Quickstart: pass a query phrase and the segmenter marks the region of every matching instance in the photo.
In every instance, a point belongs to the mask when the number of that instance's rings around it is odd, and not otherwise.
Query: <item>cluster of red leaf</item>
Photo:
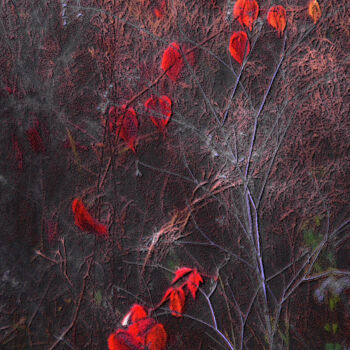
[[[186,298],[189,292],[195,300],[196,294],[200,284],[203,282],[202,276],[198,273],[197,269],[187,268],[189,267],[184,267],[177,270],[174,278],[171,283],[172,286],[167,290],[165,294],[160,303],[160,306],[169,299],[170,302],[169,305],[170,310],[172,310],[172,315],[176,317],[182,317],[183,312]],[[175,284],[185,277],[186,275],[187,277],[185,280],[180,286],[174,287],[173,285]]]
[[[75,223],[81,230],[96,233],[98,236],[106,238],[108,236],[108,232],[106,226],[100,223],[93,218],[84,205],[80,198],[75,198],[72,203],[72,209],[75,219]]]
[[[111,132],[115,133],[116,137],[119,137],[124,140],[132,151],[136,154],[135,144],[138,134],[139,124],[135,110],[131,107],[127,109],[125,104],[123,105],[121,110],[114,106],[110,107],[109,112],[109,127]],[[153,95],[145,102],[145,109],[154,125],[164,134],[172,113],[172,102],[169,97],[164,95],[160,97]]]
[[[118,329],[109,336],[108,341],[108,346],[109,350],[161,350],[165,349],[167,340],[167,334],[162,324],[157,322],[152,318],[148,317],[145,309],[140,305],[134,304],[130,311],[127,313],[122,322],[122,326],[128,326],[128,329]]]
[[[134,304],[128,313],[126,314],[121,322],[122,326],[127,328],[118,329],[109,336],[108,341],[108,346],[109,350],[164,350],[167,342],[167,334],[162,324],[157,322],[149,316],[144,307],[138,304]],[[190,293],[195,300],[199,286],[203,281],[202,277],[196,269],[184,267],[177,270],[169,288],[156,308],[151,310],[151,312],[160,306],[169,299],[170,303],[169,307],[174,317],[182,317],[186,296]],[[180,280],[184,280],[181,285],[175,286]]]
[[[256,0],[237,0],[234,6],[233,12],[234,18],[238,20],[242,27],[247,26],[251,32],[252,31],[254,22],[258,18],[259,10],[259,6]],[[230,39],[229,50],[232,57],[242,66],[244,59],[250,52],[250,45],[247,34],[241,30],[233,33]],[[272,27],[278,31],[279,36],[281,36],[286,26],[286,11],[284,7],[280,5],[277,5],[270,8],[267,17],[267,21]]]

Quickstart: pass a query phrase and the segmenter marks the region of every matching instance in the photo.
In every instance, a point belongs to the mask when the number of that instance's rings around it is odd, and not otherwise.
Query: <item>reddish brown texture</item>
[[[154,14],[155,14],[157,18],[162,19],[164,16],[166,12],[166,1],[164,0],[162,0],[158,7],[154,9]]]

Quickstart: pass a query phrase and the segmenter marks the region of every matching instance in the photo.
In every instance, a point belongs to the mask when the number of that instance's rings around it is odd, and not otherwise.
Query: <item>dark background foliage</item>
[[[0,270],[0,345],[5,349],[104,349],[109,334],[120,326],[120,320],[135,301],[151,308],[160,301],[173,277],[172,271],[181,266],[196,267],[205,280],[202,292],[214,291],[210,298],[217,320],[217,327],[237,349],[319,349],[350,345],[349,209],[350,137],[349,102],[349,6],[346,0],[321,2],[322,17],[316,25],[308,18],[306,1],[280,2],[287,10],[287,28],[281,39],[265,20],[272,1],[259,1],[260,13],[252,32],[247,31],[252,47],[249,57],[242,70],[229,55],[228,45],[231,32],[243,29],[232,17],[233,2],[224,0],[198,1],[168,0],[162,19],[155,16],[154,10],[161,7],[161,1],[86,0],[4,1],[0,5],[0,196],[1,259]],[[209,304],[200,292],[197,299],[187,302],[185,313],[194,317],[173,318],[164,308],[155,314],[168,332],[168,349],[218,349],[227,346],[217,332],[197,320],[213,324]],[[109,107],[124,105],[135,108],[140,125],[135,154],[107,128]],[[184,52],[193,48],[195,65],[186,63],[178,82],[171,82],[160,68],[163,51],[173,42],[178,42]],[[74,224],[71,202],[79,196],[93,215],[109,227],[109,239],[105,240],[79,230]],[[144,109],[144,103],[152,94],[169,96],[173,103],[173,114],[165,137],[154,127]]]

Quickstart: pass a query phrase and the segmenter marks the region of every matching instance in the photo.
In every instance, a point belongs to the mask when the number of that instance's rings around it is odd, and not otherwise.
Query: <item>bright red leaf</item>
[[[246,33],[242,31],[238,31],[240,32],[234,32],[230,38],[230,42],[229,49],[232,56],[241,66],[245,57],[249,54],[250,50],[250,44]]]
[[[195,299],[197,290],[198,290],[200,283],[204,282],[201,276],[198,272],[197,269],[194,269],[192,273],[190,274],[188,279],[187,282],[187,286],[192,295],[193,299]]]
[[[74,216],[75,220],[75,224],[82,230],[84,231],[93,232],[97,233],[100,237],[105,237],[108,235],[106,226],[101,224],[98,222],[93,218],[85,207],[81,199],[77,198],[72,202],[72,209]]]
[[[160,131],[165,132],[165,128],[169,121],[172,113],[171,106],[172,108],[172,103],[169,97],[165,96],[158,97],[154,95],[148,99],[145,103],[145,107],[148,112],[153,114],[149,116],[153,123]]]
[[[161,350],[165,349],[167,340],[167,334],[162,324],[158,323],[153,327],[151,329],[147,334],[146,338],[146,342],[145,344],[148,348],[150,350]]]
[[[126,110],[126,105],[122,105],[122,113],[119,117],[117,122],[117,126],[116,135],[123,139],[128,145],[133,152],[136,153],[135,147],[134,145],[137,138],[138,130],[138,122],[135,111],[132,107]]]
[[[184,276],[194,270],[192,268],[184,267],[177,270],[176,270],[174,279],[173,280],[171,283],[172,284],[176,283],[179,280]]]
[[[131,308],[129,312],[126,314],[121,323],[124,326],[128,325],[130,320],[132,323],[142,319],[147,318],[147,314],[146,310],[142,306],[138,304],[134,304]]]
[[[286,11],[284,7],[280,5],[275,6],[271,7],[268,13],[267,18],[268,23],[275,29],[278,31],[279,36],[281,36],[286,26]]]
[[[259,7],[256,1],[257,0],[237,0],[234,6],[233,13],[235,19],[237,18],[239,22],[242,26],[246,26],[252,31],[253,24],[256,19],[257,19],[259,11]]]

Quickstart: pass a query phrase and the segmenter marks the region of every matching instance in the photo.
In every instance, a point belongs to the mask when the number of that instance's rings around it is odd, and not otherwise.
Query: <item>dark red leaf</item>
[[[126,110],[126,105],[122,105],[122,113],[119,117],[117,122],[117,126],[116,135],[123,139],[128,145],[133,152],[136,153],[135,147],[134,145],[137,138],[138,130],[138,122],[135,111],[132,107]],[[111,115],[111,110],[110,113]]]
[[[142,350],[144,349],[141,343],[134,338],[128,331],[124,330],[117,330],[117,331],[111,334],[108,339],[108,349],[111,350]]]
[[[37,153],[42,153],[46,150],[45,149],[44,143],[41,136],[38,131],[35,127],[33,127],[29,129],[28,128],[27,133],[28,139],[30,143],[32,150]]]
[[[128,331],[133,337],[143,345],[145,344],[145,342],[146,336],[151,329],[156,323],[156,321],[152,318],[148,318],[137,321],[129,326]]]
[[[171,314],[176,317],[182,317],[182,315],[184,307],[186,296],[184,290],[180,287],[178,288],[174,288],[170,294],[169,296],[170,300],[170,304],[169,306],[170,310],[175,311]]]
[[[107,237],[108,235],[106,226],[103,225],[96,221],[90,214],[85,207],[81,199],[77,198],[72,202],[72,210],[74,215],[75,221],[75,223],[81,230],[90,232],[94,232],[98,234],[99,236],[103,237]]]
[[[192,273],[190,275],[187,282],[187,286],[192,295],[193,299],[195,299],[197,290],[198,290],[200,283],[204,282],[201,276],[198,272],[197,269],[194,269]]]
[[[169,97],[165,96],[161,96],[160,98],[156,96],[151,96],[145,103],[145,107],[148,112],[151,113],[150,118],[153,123],[160,131],[164,132],[165,128],[169,121],[172,113],[171,106],[172,108],[172,103]]]

